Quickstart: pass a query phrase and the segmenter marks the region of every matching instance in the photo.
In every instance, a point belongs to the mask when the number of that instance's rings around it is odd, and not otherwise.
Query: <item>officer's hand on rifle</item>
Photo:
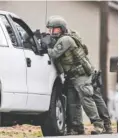
[[[48,48],[46,44],[44,43],[42,43],[41,46],[41,53],[43,54],[48,53],[48,49],[47,51]]]
[[[47,51],[48,48],[53,48],[56,42],[56,40],[52,38],[53,37],[49,34],[45,32],[40,33],[40,30],[37,29],[34,33],[34,34],[37,38],[39,40],[40,46],[40,53],[43,54],[48,53],[48,49]]]

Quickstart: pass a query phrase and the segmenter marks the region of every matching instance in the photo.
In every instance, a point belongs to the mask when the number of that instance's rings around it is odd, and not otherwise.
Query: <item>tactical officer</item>
[[[64,86],[64,90],[63,90],[65,94],[67,97],[67,113],[66,118],[67,130],[67,134],[70,135],[84,134],[85,133],[84,128],[82,113],[82,110],[80,96],[78,99],[77,96],[78,98],[78,93],[74,87],[72,83],[68,77],[67,75],[65,78]],[[70,35],[74,34],[77,38],[78,36],[79,41],[80,39],[79,34],[77,32],[70,29],[69,28],[67,33]],[[87,51],[86,48],[85,51]]]
[[[44,47],[42,52],[47,53],[48,53],[51,58],[56,62],[59,68],[60,65],[60,73],[65,73],[63,74],[67,75],[74,87],[78,93],[78,97],[79,97],[84,110],[90,119],[94,126],[94,130],[90,133],[95,134],[101,134],[103,131],[103,123],[98,114],[98,112],[96,106],[92,97],[93,93],[93,88],[91,84],[93,69],[82,47],[78,47],[75,42],[70,36],[64,34],[68,33],[67,32],[67,25],[64,19],[58,16],[54,17],[52,17],[48,20],[47,24],[47,28],[49,28],[51,34],[55,37],[57,37],[57,42],[54,47],[54,48],[51,49],[51,48]],[[75,122],[74,120],[74,124],[75,126]]]
[[[65,89],[65,93],[66,91],[68,101],[67,108],[67,121],[68,133],[70,134],[75,133],[76,135],[78,131],[78,134],[83,134],[84,132],[84,127],[83,123],[82,114],[81,104],[80,100],[76,100],[77,98],[77,93],[74,87],[70,81],[66,79],[65,84],[64,82]],[[103,120],[104,124],[104,128],[105,128],[103,133],[107,133],[108,134],[112,133],[111,122],[109,114],[108,109],[105,103],[101,93],[101,72],[99,72],[95,71],[92,76],[92,82],[94,90],[94,93],[93,98],[96,104],[100,118]],[[80,37],[78,33],[76,31],[68,30],[68,34],[76,33],[75,34],[80,40]],[[78,125],[79,124],[77,128],[72,125],[72,119],[75,119]],[[88,50],[85,46],[85,52],[87,56],[88,54]],[[72,110],[70,109],[74,108],[75,108],[75,112],[74,113],[74,109]]]

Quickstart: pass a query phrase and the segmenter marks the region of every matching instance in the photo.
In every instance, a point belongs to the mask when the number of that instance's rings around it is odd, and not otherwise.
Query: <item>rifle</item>
[[[42,49],[45,48],[53,48],[56,42],[56,40],[49,34],[45,32],[42,32],[41,34],[40,30],[36,30],[34,33],[34,34],[39,41],[40,39],[40,44]]]

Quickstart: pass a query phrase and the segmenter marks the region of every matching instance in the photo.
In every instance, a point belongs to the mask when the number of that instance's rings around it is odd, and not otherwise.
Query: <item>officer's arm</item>
[[[53,49],[49,48],[48,49],[48,53],[51,58],[55,59],[59,57],[64,54],[64,52],[68,50],[69,49],[71,45],[69,40],[70,39],[66,38],[60,43],[56,43]]]

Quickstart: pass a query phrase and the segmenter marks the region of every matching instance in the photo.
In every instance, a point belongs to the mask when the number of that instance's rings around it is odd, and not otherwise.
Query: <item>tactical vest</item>
[[[90,75],[91,71],[90,67],[86,66],[85,70],[83,65],[79,63],[79,57],[77,56],[76,58],[75,55],[76,52],[78,56],[78,53],[79,48],[77,47],[76,51],[74,50],[73,52],[72,47],[68,49],[62,56],[57,59],[56,58],[55,64],[57,69],[60,74],[63,73],[67,74],[68,73],[69,75],[69,72],[71,77],[71,75],[74,76],[78,76],[87,75],[85,74]],[[82,51],[82,55],[83,53],[82,57],[86,57],[84,58],[87,59],[86,54],[83,49],[83,48],[81,48],[82,50],[80,52]],[[88,60],[87,61],[88,63]]]
[[[68,50],[60,57],[56,59],[55,60],[54,62],[57,70],[59,74],[65,73],[69,71],[73,65],[73,60],[74,62],[73,57],[73,56],[70,50],[71,49]]]
[[[87,56],[88,54],[88,49],[86,45],[84,43],[83,45],[80,37],[75,31],[71,31],[70,29],[70,33],[66,34],[67,35],[73,38],[73,40],[74,40],[78,47],[82,47],[82,48]]]
[[[83,67],[80,63],[76,64],[73,64],[77,62],[74,61],[74,59],[71,49],[70,49],[66,51],[60,58],[56,59],[55,63],[56,65],[56,67],[58,71],[60,74],[64,73],[70,75],[72,77],[79,76],[77,77],[84,75],[86,75],[86,73]]]

